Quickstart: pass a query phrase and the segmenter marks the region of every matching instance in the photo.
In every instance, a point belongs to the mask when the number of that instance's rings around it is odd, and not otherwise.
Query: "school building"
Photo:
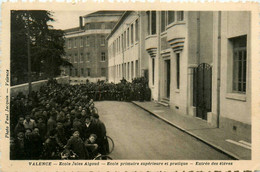
[[[70,76],[70,79],[72,82],[85,83],[87,79],[91,81],[95,81],[99,79],[106,80],[108,74],[107,70],[108,62],[108,55],[106,38],[121,16],[123,12],[119,11],[97,11],[84,16],[79,16],[79,27],[69,29],[65,30],[65,34],[66,48],[65,46],[66,57],[74,67],[66,68],[64,71],[65,74]]]
[[[155,11],[126,11],[115,26],[107,38],[108,42],[108,57],[109,75],[108,80],[112,82],[119,82],[123,77],[130,81],[135,77],[144,76],[149,78],[149,86],[152,92],[152,100],[160,103],[173,109],[178,113],[195,117],[202,119],[214,126],[224,127],[236,134],[246,137],[251,136],[251,69],[250,65],[251,57],[251,13],[246,11]]]

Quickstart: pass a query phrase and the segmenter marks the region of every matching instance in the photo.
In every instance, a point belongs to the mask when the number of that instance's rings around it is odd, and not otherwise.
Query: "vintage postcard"
[[[241,3],[225,3],[213,2],[207,3],[191,2],[181,3],[165,1],[116,2],[111,0],[106,2],[101,1],[45,2],[6,2],[2,4],[1,47],[1,150],[0,164],[2,172],[21,171],[231,171],[260,171],[260,161],[259,64],[259,4],[251,2]]]

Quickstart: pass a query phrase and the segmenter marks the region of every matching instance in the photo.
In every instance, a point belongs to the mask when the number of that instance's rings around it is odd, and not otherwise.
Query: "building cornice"
[[[69,38],[82,36],[94,34],[109,34],[111,31],[111,29],[97,29],[93,30],[88,30],[76,33],[69,34],[65,35],[65,38]]]

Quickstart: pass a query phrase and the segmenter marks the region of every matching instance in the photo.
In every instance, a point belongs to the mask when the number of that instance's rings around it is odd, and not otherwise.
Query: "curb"
[[[240,160],[240,158],[232,153],[224,149],[219,146],[218,146],[211,142],[206,140],[187,130],[171,122],[163,117],[162,117],[159,115],[145,108],[138,104],[133,101],[132,102],[133,104],[137,106],[151,114],[156,117],[162,120],[168,124],[182,131],[195,138],[211,147],[220,152],[235,160]]]

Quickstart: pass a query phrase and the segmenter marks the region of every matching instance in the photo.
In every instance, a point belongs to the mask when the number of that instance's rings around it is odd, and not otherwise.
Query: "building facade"
[[[219,12],[205,11],[141,11],[137,12],[126,12],[127,16],[117,23],[112,35],[108,37],[109,55],[109,80],[117,82],[123,77],[129,80],[132,73],[132,62],[125,59],[126,54],[135,61],[137,56],[139,60],[139,64],[145,66],[144,69],[148,69],[149,86],[152,92],[152,100],[167,105],[178,113],[199,118],[206,121],[214,126],[224,127],[237,134],[243,137],[247,137],[251,135],[251,76],[250,68],[251,52],[251,13],[246,11]],[[135,42],[128,47],[128,36],[132,40],[131,33],[136,33],[130,29],[135,28],[134,24],[137,19],[140,20],[139,25],[139,48]],[[124,47],[126,41],[127,46],[126,50],[120,48],[121,42]]]
[[[109,60],[108,64],[109,68],[109,82],[113,82],[118,83],[123,77],[128,81],[132,81],[134,78],[146,75],[148,75],[148,55],[145,50],[144,43],[145,33],[145,29],[146,24],[145,23],[144,12],[134,11],[126,11],[113,29],[111,33],[107,38],[108,42],[108,49],[109,53],[108,56]]]
[[[108,70],[107,72],[108,64],[108,54],[106,37],[111,31],[123,13],[119,11],[99,11],[87,15],[79,17],[79,27],[65,30],[66,48],[65,46],[66,56],[74,67],[67,68],[65,72],[67,75],[71,76],[70,79],[73,82],[85,83],[87,79],[91,81],[102,80],[106,80],[108,75]]]

